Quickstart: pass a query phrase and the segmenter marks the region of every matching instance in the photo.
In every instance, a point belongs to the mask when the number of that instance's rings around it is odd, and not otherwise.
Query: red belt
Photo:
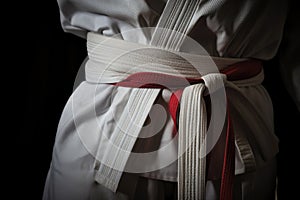
[[[140,73],[136,73],[129,76],[124,80],[120,82],[113,84],[117,86],[140,88],[157,88],[164,89],[177,88],[181,88],[175,90],[172,94],[169,103],[169,111],[175,125],[174,128],[174,134],[176,134],[178,127],[177,118],[179,114],[179,110],[180,98],[182,94],[184,87],[187,87],[188,85],[195,84],[203,82],[202,78],[186,78],[163,74],[158,73],[146,72],[142,72]],[[234,135],[229,109],[228,102],[227,105],[227,120],[226,137],[223,163],[221,181],[220,196],[220,200],[231,200],[233,191],[233,182],[235,167],[235,154]],[[220,73],[227,75],[227,80],[232,81],[247,79],[255,76],[261,72],[262,68],[262,63],[257,60],[248,60],[239,62],[229,66],[224,69],[220,70]]]

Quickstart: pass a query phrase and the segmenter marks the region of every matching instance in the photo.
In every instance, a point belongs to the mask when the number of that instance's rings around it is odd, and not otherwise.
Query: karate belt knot
[[[115,84],[118,86],[147,88],[164,88],[166,84],[180,89],[173,91],[169,102],[169,111],[175,125],[174,129],[174,133],[179,132],[179,140],[178,175],[178,199],[205,199],[206,167],[206,159],[207,151],[206,146],[207,128],[208,120],[204,96],[214,93],[221,89],[224,89],[224,83],[227,79],[227,75],[220,73],[212,73],[204,75],[200,78],[186,79],[179,77],[156,73],[149,73],[145,72],[131,75],[124,80]],[[234,172],[234,138],[232,130],[230,126],[230,118],[228,112],[226,137],[225,154],[223,164],[221,183],[220,199],[232,199],[232,188]],[[167,84],[168,80],[172,80],[172,83]]]

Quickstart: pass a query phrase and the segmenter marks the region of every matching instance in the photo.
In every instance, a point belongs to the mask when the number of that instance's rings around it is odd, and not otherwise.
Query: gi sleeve
[[[298,109],[300,112],[300,54],[300,40],[299,36],[300,36],[299,22],[299,18],[296,16],[298,11],[296,10],[297,6],[293,3],[297,1],[295,1],[290,3],[289,12],[286,20],[285,29],[281,46],[279,52],[280,71],[283,81],[287,90],[295,102]]]
[[[59,8],[60,14],[61,25],[64,31],[74,34],[81,37],[86,38],[87,32],[96,32],[107,36],[111,36],[130,29],[140,27],[146,27],[153,26],[157,19],[159,15],[148,5],[147,0],[132,1],[116,0],[57,0]]]

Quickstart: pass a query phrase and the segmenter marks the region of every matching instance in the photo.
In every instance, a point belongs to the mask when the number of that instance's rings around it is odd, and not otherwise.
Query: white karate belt
[[[224,84],[228,87],[237,88],[238,84],[247,85],[260,84],[263,79],[263,73],[261,73],[247,82],[237,82],[232,83],[226,80],[226,75],[219,73],[210,73],[209,69],[213,69],[211,58],[214,62],[213,65],[221,69],[231,64],[246,60],[244,59],[214,58],[185,53],[181,53],[184,58],[188,58],[207,68],[207,74],[200,76],[205,82],[186,87],[183,92],[181,100],[179,122],[179,154],[183,153],[178,160],[178,199],[205,199],[205,170],[206,164],[204,155],[206,155],[204,143],[207,129],[207,123],[205,105],[203,98],[205,89],[208,89],[211,93],[219,89],[220,85]],[[179,72],[184,78],[192,78],[199,77],[199,72],[188,63],[183,60],[173,59],[170,54],[160,55],[163,59],[154,60],[161,65],[149,65],[157,52],[156,50],[146,52],[142,51],[134,51],[137,49],[146,48],[145,45],[124,41],[117,39],[109,38],[93,33],[89,33],[87,40],[89,59],[86,64],[86,81],[94,83],[114,83],[122,81],[128,76],[128,71],[132,74],[145,71],[177,76]],[[134,145],[152,106],[159,93],[160,89],[135,89],[131,94],[124,110],[128,111],[133,115],[129,118],[125,111],[119,119],[118,124],[110,139],[113,145],[108,146],[105,152],[102,152],[104,162],[99,164],[99,168],[94,179],[104,186],[115,192],[116,191],[124,169]],[[193,17],[197,8],[200,4],[200,1],[186,0],[175,1],[169,0],[157,26],[178,31],[185,34],[192,23]],[[183,37],[171,36],[172,32],[156,32],[151,41],[151,45],[170,50],[178,50],[183,40]],[[256,167],[253,152],[245,165],[248,169]],[[240,138],[241,143],[247,147],[247,151],[251,151],[251,147],[245,138]],[[126,56],[121,56],[116,61],[112,62],[116,55],[122,55],[126,53]],[[194,142],[191,146],[191,138],[194,138]],[[129,134],[123,133],[124,129]]]

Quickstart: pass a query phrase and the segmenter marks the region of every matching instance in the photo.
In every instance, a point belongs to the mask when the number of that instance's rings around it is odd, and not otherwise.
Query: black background
[[[60,115],[67,100],[72,92],[73,85],[77,71],[86,56],[85,40],[64,32],[60,25],[58,6],[55,0],[49,1],[35,1],[18,4],[18,9],[12,10],[13,5],[6,8],[17,16],[17,21],[6,15],[2,24],[6,33],[13,37],[13,49],[10,45],[6,60],[11,60],[10,75],[3,75],[9,77],[18,77],[17,81],[9,81],[8,84],[14,82],[16,86],[10,89],[7,94],[13,93],[13,98],[6,98],[14,103],[16,110],[12,111],[13,116],[6,118],[13,124],[9,126],[8,135],[13,138],[3,141],[5,148],[3,162],[7,169],[3,171],[3,176],[8,176],[8,181],[4,182],[10,191],[9,195],[16,199],[22,198],[27,199],[41,199],[46,176],[50,163],[53,144]],[[274,106],[276,133],[280,140],[280,149],[278,165],[279,185],[279,199],[293,199],[298,194],[297,187],[292,181],[297,181],[296,177],[298,173],[296,163],[298,156],[297,134],[299,134],[300,116],[294,103],[283,86],[278,67],[278,55],[273,59],[265,63],[266,78],[264,84],[272,97]],[[290,30],[288,24],[286,29]]]

